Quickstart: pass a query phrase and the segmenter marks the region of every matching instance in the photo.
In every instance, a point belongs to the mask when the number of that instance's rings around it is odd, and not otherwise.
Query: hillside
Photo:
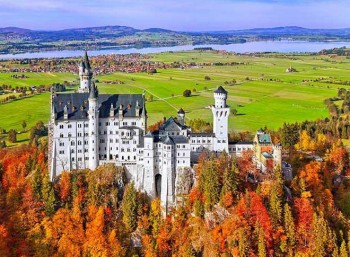
[[[31,30],[13,27],[0,28],[0,54],[42,51],[76,49],[103,49],[119,47],[137,47],[162,46],[210,44],[222,44],[243,43],[247,41],[270,40],[279,40],[284,39],[295,40],[318,41],[345,41],[350,39],[350,29],[311,29],[289,26],[291,27],[261,28],[241,30],[218,31],[204,32],[187,32],[175,31],[159,28],[152,28],[141,30],[126,26],[102,26],[100,27],[78,28],[50,31]]]

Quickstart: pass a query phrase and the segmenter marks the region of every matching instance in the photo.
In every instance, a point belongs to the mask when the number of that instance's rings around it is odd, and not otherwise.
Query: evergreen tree
[[[45,214],[52,217],[54,215],[56,206],[56,202],[54,190],[50,181],[48,174],[46,173],[42,179],[41,194],[42,199],[45,205]]]
[[[286,203],[284,206],[284,229],[286,233],[287,238],[288,252],[288,256],[294,256],[295,242],[296,242],[295,235],[295,227],[293,218],[290,206]]]
[[[224,206],[228,204],[226,203],[227,204],[224,203],[228,200],[227,197],[234,198],[232,197],[237,196],[237,186],[236,177],[238,174],[237,170],[234,164],[232,166],[232,170],[226,169],[225,170],[223,176],[223,184],[221,192],[221,197],[220,201]]]
[[[282,172],[280,167],[278,167],[274,169],[274,176],[275,180],[273,183],[271,190],[270,202],[269,209],[273,226],[276,228],[279,226],[282,220],[282,214],[283,210],[282,209],[283,189],[283,179]]]
[[[263,228],[258,225],[258,257],[265,257],[267,256],[266,249],[265,241],[264,236],[264,232]]]
[[[211,160],[206,163],[208,164],[204,166],[202,171],[201,174],[201,183],[203,188],[203,192],[205,200],[204,206],[206,211],[211,211],[214,205],[219,202],[220,196],[220,186],[219,179],[215,165],[215,162],[213,158]]]
[[[128,232],[131,232],[135,230],[137,225],[137,212],[138,208],[137,193],[133,183],[130,183],[126,186],[122,202],[122,204],[123,222]]]
[[[338,257],[348,257],[348,254],[346,245],[345,240],[343,240],[340,247],[340,256]]]
[[[33,171],[32,184],[32,186],[33,192],[37,199],[42,199],[41,193],[42,183],[42,178],[41,173],[42,173],[40,169],[38,168]]]

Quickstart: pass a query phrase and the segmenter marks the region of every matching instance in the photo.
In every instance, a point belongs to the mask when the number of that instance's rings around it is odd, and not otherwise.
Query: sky
[[[0,27],[17,27],[44,30],[53,30],[110,25],[119,25],[130,26],[138,29],[155,28],[162,28],[180,31],[210,31],[276,27],[281,26],[297,26],[309,28],[350,28],[350,0],[152,0],[47,0],[0,0]]]

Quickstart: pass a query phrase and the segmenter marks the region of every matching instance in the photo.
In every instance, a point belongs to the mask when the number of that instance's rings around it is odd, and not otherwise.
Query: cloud
[[[81,27],[107,25],[126,25],[138,28],[159,27],[185,31],[220,30],[293,25],[308,27],[350,27],[347,17],[350,10],[350,1],[310,0],[227,0],[164,0],[160,1],[130,0],[32,0],[12,1],[0,0],[1,12],[8,14],[6,19],[0,20],[0,27],[9,26],[15,26],[46,29],[60,29],[70,27]]]

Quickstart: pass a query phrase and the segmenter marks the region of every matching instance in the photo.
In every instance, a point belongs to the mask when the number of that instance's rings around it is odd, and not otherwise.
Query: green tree
[[[261,257],[265,257],[267,256],[266,249],[265,241],[264,236],[264,231],[262,227],[259,226],[261,225],[257,225],[258,229],[258,256]]]
[[[192,93],[191,90],[187,89],[185,91],[184,89],[183,96],[186,97],[190,97]]]
[[[269,209],[271,216],[272,223],[275,229],[276,228],[280,225],[280,224],[282,220],[282,214],[283,210],[282,209],[283,189],[283,185],[284,183],[281,168],[277,166],[274,170],[274,181],[271,188],[270,200]]]
[[[340,247],[340,257],[348,257],[348,254],[346,245],[345,240],[343,240]]]
[[[23,120],[22,123],[22,125],[23,130],[24,132],[27,126],[27,124],[25,120]]]
[[[237,184],[236,177],[238,176],[238,172],[235,163],[232,164],[232,169],[225,169],[222,182],[223,183],[221,193],[221,197],[220,201],[222,205],[226,199],[227,201],[227,196],[229,196],[233,197],[237,196]]]
[[[8,133],[8,140],[12,143],[16,143],[17,141],[17,133],[14,129],[10,129]]]
[[[294,221],[291,210],[290,206],[286,203],[284,206],[284,227],[286,234],[287,238],[288,252],[288,256],[294,256],[295,242],[296,242],[295,233],[295,226]]]
[[[52,186],[52,184],[49,178],[49,175],[46,173],[43,177],[42,181],[41,192],[42,199],[45,205],[45,214],[51,217],[55,214],[56,202],[54,190]]]
[[[216,167],[214,157],[212,157],[211,160],[207,161],[205,166],[203,164],[203,169],[200,176],[201,176],[200,180],[202,185],[205,202],[204,203],[205,210],[210,211],[211,211],[213,207],[220,199],[220,195],[221,187],[219,181],[219,179]]]
[[[127,230],[127,231],[131,232],[135,230],[137,225],[137,212],[138,208],[137,193],[133,183],[130,183],[126,186],[122,202],[122,204],[123,222]]]

